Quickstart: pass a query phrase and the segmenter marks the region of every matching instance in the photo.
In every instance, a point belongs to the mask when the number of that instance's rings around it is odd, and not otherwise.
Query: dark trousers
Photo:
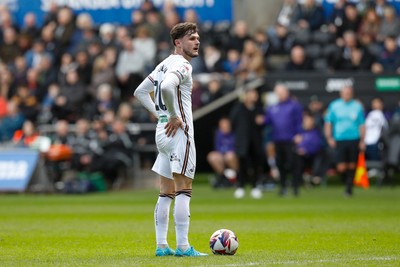
[[[298,153],[295,153],[294,158],[294,164],[293,169],[294,167],[293,181],[292,179],[293,186],[294,188],[298,188],[301,182],[302,182],[303,174],[307,166],[312,166],[313,164],[313,158],[297,154]]]
[[[262,159],[262,155],[260,151],[252,146],[250,146],[248,155],[239,155],[239,162],[238,179],[237,183],[238,187],[244,187],[248,182],[252,187],[256,187],[258,178],[260,171]]]
[[[294,179],[292,184],[295,190],[297,190],[299,185],[299,181],[297,181],[294,163],[295,157],[295,146],[293,142],[289,141],[282,141],[280,142],[275,142],[276,159],[276,163],[280,174],[281,189],[285,189],[287,185],[287,177],[290,173]]]

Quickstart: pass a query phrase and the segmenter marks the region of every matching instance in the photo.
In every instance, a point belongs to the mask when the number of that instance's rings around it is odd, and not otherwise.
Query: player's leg
[[[175,256],[206,256],[207,254],[200,253],[190,246],[188,238],[189,227],[190,223],[190,202],[192,194],[192,178],[189,178],[181,174],[174,173],[174,177],[175,187],[176,192],[174,214],[176,234],[177,249],[176,250]]]
[[[183,251],[186,251],[189,247],[188,234],[190,219],[190,202],[192,195],[192,179],[180,174],[174,173],[175,190],[176,190],[174,214],[176,232],[177,246],[179,248]]]
[[[168,157],[161,153],[160,153],[157,158],[156,162],[154,164],[153,169],[156,173],[160,174],[160,192],[156,206],[154,212],[154,217],[156,236],[157,249],[156,250],[156,256],[165,256],[174,255],[174,251],[169,248],[168,244],[167,239],[169,220],[170,206],[175,196],[175,184],[172,178],[169,163]]]
[[[280,183],[281,187],[279,193],[279,195],[283,196],[287,195],[286,180],[287,173],[286,170],[286,162],[285,147],[284,143],[281,143],[277,142],[276,144],[275,142],[276,160],[276,164],[279,171],[280,177]]]
[[[348,153],[346,148],[347,146],[346,141],[337,141],[336,144],[336,150],[335,148],[337,164],[336,167],[337,171],[340,175],[342,179],[346,186],[345,194],[346,196],[348,195],[347,188],[347,153]]]
[[[160,191],[158,200],[155,209],[154,213],[154,217],[156,233],[156,237],[157,247],[164,249],[168,247],[167,237],[169,220],[170,206],[175,196],[175,189],[174,180],[170,179],[160,175]]]
[[[359,142],[358,140],[354,141],[349,141],[348,144],[348,156],[346,170],[346,192],[349,196],[352,195],[353,191],[353,182],[358,158],[359,148],[358,146]]]

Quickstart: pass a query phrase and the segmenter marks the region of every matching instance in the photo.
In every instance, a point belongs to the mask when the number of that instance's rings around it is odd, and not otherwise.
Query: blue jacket
[[[321,150],[322,142],[322,137],[320,133],[317,129],[313,129],[311,130],[303,130],[300,134],[302,137],[302,141],[297,145],[297,149],[302,149],[305,151],[305,155],[314,155],[320,151]]]
[[[300,104],[296,101],[292,99],[287,100],[276,105],[272,106],[268,108],[265,114],[265,123],[272,126],[272,140],[276,142],[283,141],[292,141],[293,137],[301,132],[302,126],[302,108]]]
[[[235,137],[233,133],[224,134],[219,130],[218,129],[215,135],[215,142],[214,146],[216,151],[218,151],[222,153],[230,152],[231,151],[235,151]]]

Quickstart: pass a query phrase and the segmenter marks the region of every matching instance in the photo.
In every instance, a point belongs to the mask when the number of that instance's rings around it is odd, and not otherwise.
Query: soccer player
[[[197,57],[199,53],[200,38],[196,24],[187,22],[175,25],[170,32],[171,40],[175,48],[175,52],[160,63],[146,79],[139,85],[134,94],[144,106],[158,118],[158,122],[156,130],[156,142],[159,154],[153,166],[152,170],[160,175],[160,192],[154,214],[157,246],[156,251],[156,256],[204,256],[208,255],[199,252],[189,245],[188,238],[190,215],[189,205],[192,194],[192,181],[194,177],[196,164],[196,154],[194,140],[191,94],[192,86],[192,68],[189,62],[192,58]],[[167,239],[170,205],[175,198],[174,215],[177,247],[175,252],[168,246]],[[152,99],[150,93],[154,90],[154,102]]]

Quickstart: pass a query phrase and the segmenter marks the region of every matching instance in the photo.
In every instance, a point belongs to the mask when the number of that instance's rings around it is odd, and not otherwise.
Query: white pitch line
[[[334,263],[348,261],[391,261],[398,260],[398,258],[396,257],[369,257],[371,258],[367,258],[345,259],[326,259],[316,260],[296,261],[292,260],[290,261],[286,261],[264,262],[253,262],[238,264],[233,264],[211,265],[203,265],[193,266],[196,267],[208,267],[213,266],[230,267],[249,266],[266,265],[264,264],[273,265],[298,265],[303,264],[324,263]]]

